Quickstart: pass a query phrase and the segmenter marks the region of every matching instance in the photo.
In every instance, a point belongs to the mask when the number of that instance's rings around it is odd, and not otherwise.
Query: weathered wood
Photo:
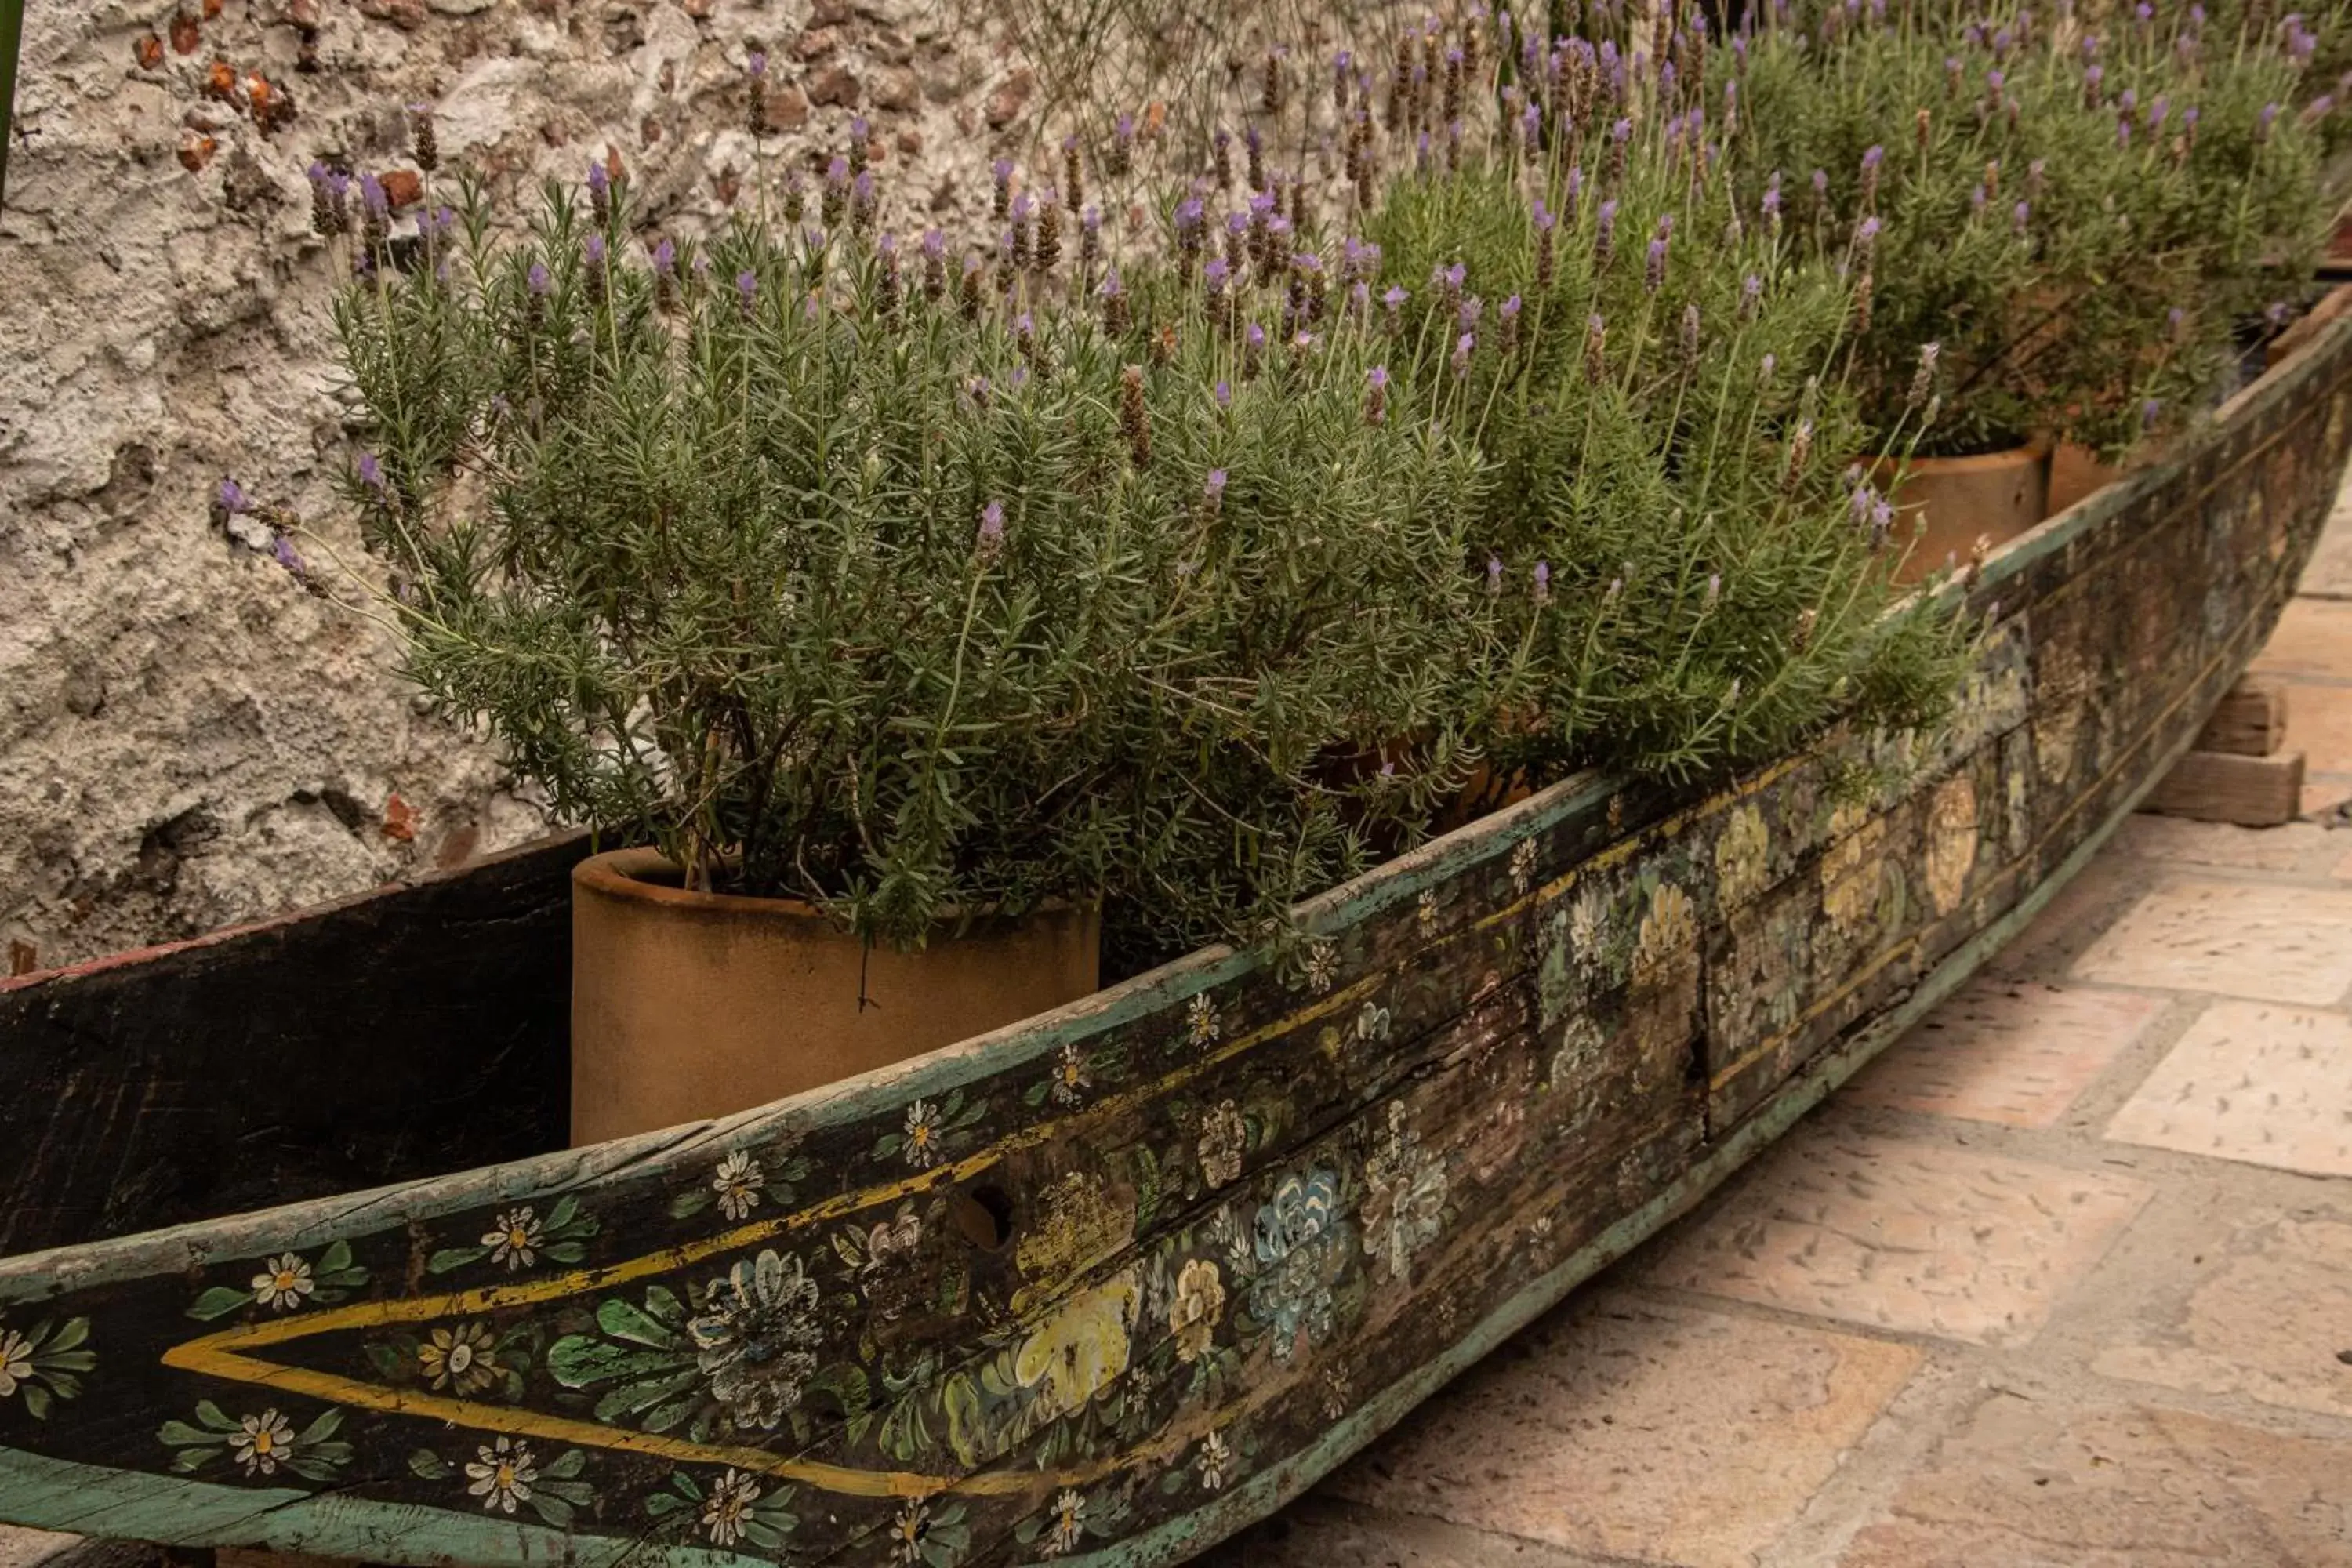
[[[2292,821],[2299,815],[2305,759],[2301,750],[2263,757],[2200,750],[2186,753],[2149,795],[2143,809],[2155,813],[2251,827],[2274,826]]]
[[[2267,677],[2245,675],[2223,696],[2197,738],[2193,751],[2265,758],[2277,752],[2285,742],[2288,713],[2288,694],[2284,685]]]
[[[0,1254],[85,1241],[521,1157],[563,1145],[566,1125],[569,951],[568,874],[586,843],[575,836],[292,917],[0,984],[0,1058],[9,1087],[0,1107]]]
[[[613,1144],[0,1262],[0,1327],[28,1372],[0,1406],[0,1519],[54,1528],[419,1563],[959,1563],[1171,1562],[1280,1504],[1501,1337],[1690,1204],[1965,974],[2055,889],[2189,744],[2269,629],[2325,517],[2347,446],[2352,321],[2241,396],[2168,460],[2128,477],[1948,590],[1990,621],[1960,710],[1937,735],[1839,733],[1717,794],[1671,798],[1574,779],[1399,859],[1301,910],[1313,942],[1293,967],[1213,949],[1024,1025],[782,1105]],[[375,1039],[442,1033],[387,996]]]

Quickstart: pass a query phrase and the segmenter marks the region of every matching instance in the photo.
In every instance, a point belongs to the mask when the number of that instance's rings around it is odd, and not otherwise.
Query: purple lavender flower
[[[738,274],[735,281],[741,305],[747,309],[752,304],[757,293],[758,280],[755,273],[748,268]]]
[[[764,51],[753,50],[747,55],[746,67],[748,76],[755,79],[764,78],[768,65],[768,58]]]
[[[253,505],[248,496],[233,478],[223,477],[216,490],[215,510],[221,514],[230,516],[246,514],[253,510]]]
[[[2281,105],[2273,101],[2265,105],[2259,115],[2255,139],[2259,142],[2267,140],[2276,119],[2281,110]]]
[[[1462,332],[1468,332],[1475,328],[1483,310],[1483,300],[1478,297],[1473,296],[1462,300],[1456,310],[1456,331]]]
[[[1392,285],[1381,295],[1381,302],[1384,308],[1387,326],[1391,332],[1397,331],[1401,322],[1401,310],[1409,299],[1408,291],[1399,285]]]
[[[1207,508],[1213,513],[1219,510],[1228,480],[1227,471],[1223,468],[1215,468],[1209,471],[1204,481],[1203,493]]]
[[[1980,183],[1973,186],[1970,196],[1971,214],[1981,216],[1988,199],[1985,186]]]
[[[389,215],[389,199],[382,182],[373,173],[361,176],[360,184],[363,206],[368,214],[380,220]]]
[[[1387,388],[1391,378],[1385,365],[1375,365],[1368,371],[1366,395],[1363,416],[1367,424],[1377,426],[1384,423]]]
[[[1811,181],[1816,203],[1825,207],[1828,197],[1828,177],[1824,169],[1817,168],[1811,173]]]
[[[1213,300],[1221,296],[1229,280],[1231,269],[1223,257],[1212,257],[1203,268],[1203,282],[1206,294]]]
[[[294,549],[288,536],[282,532],[273,533],[270,553],[275,562],[298,578],[305,577],[307,574],[305,563]]]
[[[1742,279],[1739,315],[1742,321],[1752,321],[1760,310],[1760,301],[1763,285],[1759,275],[1750,272]]]
[[[356,466],[357,476],[362,484],[381,494],[386,491],[386,482],[380,460],[373,453],[361,452]]]
[[[2141,420],[2143,432],[2152,432],[2156,427],[2161,416],[2163,406],[2161,399],[2152,397],[2144,401],[2141,406]]]
[[[1244,334],[1245,348],[1255,351],[1263,351],[1266,342],[1266,334],[1262,325],[1253,322],[1247,325]]]
[[[527,288],[532,296],[543,298],[551,291],[551,279],[548,269],[543,263],[533,261],[527,273]]]
[[[592,268],[600,268],[605,264],[607,250],[606,243],[603,236],[591,233],[583,242],[583,253],[587,265]]]
[[[978,547],[983,556],[992,556],[1001,549],[1004,534],[1004,510],[1001,500],[991,500],[982,510],[978,528]]]
[[[1651,239],[1648,243],[1644,276],[1645,289],[1654,295],[1662,289],[1664,281],[1669,241],[1662,236]]]
[[[1486,568],[1486,584],[1489,596],[1499,596],[1502,591],[1504,569],[1498,556],[1490,554]]]
[[[1233,399],[1233,393],[1230,380],[1221,379],[1214,384],[1213,390],[1213,400],[1221,411],[1230,410]]]
[[[1467,375],[1475,344],[1475,333],[1464,331],[1457,339],[1452,356],[1452,368],[1457,377]]]
[[[1881,167],[1885,153],[1883,145],[1874,144],[1866,150],[1863,157],[1861,166],[1865,176],[1874,174]]]
[[[1605,270],[1613,256],[1615,226],[1619,205],[1614,198],[1602,202],[1599,209],[1594,254],[1596,270]]]
[[[1533,595],[1535,604],[1539,606],[1549,604],[1550,594],[1550,571],[1547,562],[1538,561],[1533,573]]]
[[[2012,211],[2012,227],[2015,234],[2022,236],[2027,232],[2031,215],[2030,204],[2022,199],[2014,204]]]
[[[586,178],[587,189],[594,195],[608,195],[610,187],[610,173],[602,161],[591,161]]]
[[[1780,220],[1783,200],[1779,172],[1775,171],[1770,176],[1760,204],[1762,216],[1777,229]]]

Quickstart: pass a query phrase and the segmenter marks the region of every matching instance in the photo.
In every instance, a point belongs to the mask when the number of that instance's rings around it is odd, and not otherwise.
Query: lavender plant
[[[2277,298],[2305,269],[2317,219],[2315,115],[2290,111],[2297,69],[2290,50],[2209,39],[2195,6],[2169,13],[2162,25],[2145,4],[2105,34],[2063,16],[2053,26],[2023,9],[1982,16],[1927,6],[1895,19],[1831,6],[1804,20],[1781,5],[1764,32],[1717,68],[1750,108],[1757,201],[1777,189],[1793,234],[1824,258],[1849,258],[1865,228],[1876,227],[1871,324],[1853,342],[1851,380],[1874,430],[1894,430],[1906,411],[1925,349],[1935,343],[1941,417],[1920,437],[1925,453],[1982,452],[2039,437],[2068,437],[2113,453],[2189,416],[2221,381],[2237,321]]]
[[[656,842],[694,887],[803,898],[875,940],[917,944],[940,919],[1069,897],[1123,899],[1171,942],[1247,930],[1364,864],[1373,824],[1427,806],[1432,783],[1331,779],[1318,764],[1391,735],[1455,728],[1437,701],[1464,593],[1462,520],[1480,467],[1464,445],[1433,429],[1402,441],[1359,417],[1363,344],[1271,360],[1255,381],[1219,367],[1229,348],[1192,332],[1156,355],[1014,285],[999,300],[979,258],[872,232],[870,187],[836,168],[824,230],[740,220],[707,246],[634,243],[625,189],[601,181],[589,215],[552,189],[526,244],[497,245],[478,192],[430,226],[425,262],[405,277],[375,266],[341,300],[337,325],[369,428],[351,484],[372,544],[391,563],[412,677],[452,712],[484,721],[564,816]]]

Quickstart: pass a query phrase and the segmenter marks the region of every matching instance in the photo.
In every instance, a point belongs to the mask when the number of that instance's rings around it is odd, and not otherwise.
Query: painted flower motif
[[[1320,1169],[1286,1176],[1255,1215],[1254,1251],[1261,1271],[1251,1288],[1251,1313],[1271,1332],[1273,1360],[1285,1366],[1292,1360],[1302,1330],[1311,1342],[1321,1342],[1334,1328],[1334,1287],[1345,1268],[1347,1228],[1340,1216],[1337,1177]]]
[[[740,1150],[730,1152],[716,1169],[710,1183],[722,1215],[730,1220],[740,1220],[759,1205],[765,1179],[763,1168],[746,1152]]]
[[[699,1520],[713,1545],[730,1546],[742,1537],[746,1516],[763,1490],[751,1477],[730,1468],[710,1487]]]
[[[1368,1000],[1359,1008],[1353,1026],[1354,1036],[1360,1043],[1368,1044],[1387,1041],[1392,1033],[1392,1016],[1390,1009]]]
[[[1720,900],[1727,906],[1743,902],[1762,890],[1767,878],[1769,836],[1761,814],[1753,805],[1743,805],[1731,811],[1714,851]]]
[[[1225,1293],[1218,1266],[1211,1259],[1197,1258],[1188,1260],[1179,1275],[1169,1310],[1170,1326],[1181,1361],[1190,1363],[1210,1348],[1223,1310]]]
[[[712,1394],[739,1426],[772,1430],[799,1401],[804,1383],[817,1369],[814,1349],[823,1339],[815,1313],[819,1291],[797,1256],[766,1248],[753,1260],[738,1261],[725,1278],[712,1281],[706,1293],[705,1312],[688,1322],[688,1332],[698,1352],[698,1364]]]
[[[1365,1251],[1383,1259],[1395,1280],[1407,1281],[1411,1258],[1441,1234],[1448,1180],[1442,1157],[1423,1150],[1419,1137],[1408,1125],[1404,1105],[1392,1100],[1388,1110],[1389,1130],[1384,1146],[1366,1163]]]
[[[1978,854],[1979,812],[1972,782],[1968,774],[1960,773],[1937,788],[1931,800],[1924,869],[1927,886],[1937,914],[1948,914],[1959,904]]]
[[[465,1465],[469,1494],[482,1499],[484,1510],[513,1515],[519,1503],[530,1500],[538,1477],[528,1443],[501,1435],[492,1444],[478,1447],[478,1460]]]
[[[488,1325],[478,1321],[461,1324],[455,1330],[444,1327],[432,1329],[427,1342],[417,1348],[421,1372],[435,1389],[452,1388],[460,1394],[470,1394],[492,1384],[499,1370],[494,1360],[492,1337]]]
[[[1231,1468],[1232,1458],[1231,1450],[1221,1433],[1212,1430],[1203,1438],[1195,1462],[1202,1487],[1212,1491],[1221,1489]]]
[[[929,1510],[927,1504],[919,1500],[908,1499],[903,1505],[893,1521],[888,1538],[895,1561],[903,1565],[913,1565],[921,1563],[923,1543],[929,1523]]]
[[[895,1320],[915,1302],[929,1281],[912,1266],[919,1255],[924,1225],[912,1205],[906,1205],[890,1219],[878,1222],[864,1234],[857,1276],[857,1286],[868,1303],[885,1321]]]
[[[1053,1504],[1050,1527],[1043,1546],[1047,1556],[1065,1556],[1076,1549],[1083,1534],[1086,1507],[1084,1499],[1074,1489],[1065,1489]]]
[[[1034,1417],[1041,1422],[1076,1412],[1118,1380],[1129,1369],[1131,1331],[1140,1298],[1139,1282],[1131,1269],[1073,1297],[1024,1341],[1014,1360],[1015,1378],[1034,1394]]]
[[[1438,918],[1438,902],[1433,889],[1424,889],[1419,894],[1416,904],[1416,920],[1421,934],[1425,937],[1433,932]]]
[[[499,1215],[492,1229],[482,1236],[481,1244],[490,1247],[492,1263],[504,1263],[510,1269],[520,1269],[535,1262],[537,1250],[541,1244],[542,1224],[531,1206],[526,1205]]]
[[[1195,1047],[1204,1047],[1213,1043],[1220,1037],[1221,1025],[1214,1004],[1207,994],[1202,993],[1191,998],[1186,1008],[1186,1026],[1188,1040]]]
[[[298,1307],[317,1289],[310,1264],[295,1254],[289,1252],[268,1261],[264,1271],[255,1276],[251,1282],[257,1304],[280,1310]]]
[[[1058,1105],[1074,1106],[1079,1103],[1091,1081],[1087,1070],[1085,1055],[1075,1042],[1065,1043],[1053,1068],[1050,1080],[1052,1100]]]
[[[1196,1143],[1204,1178],[1213,1188],[1221,1188],[1239,1177],[1248,1143],[1247,1125],[1234,1101],[1228,1099],[1204,1114]]]
[[[1326,1368],[1322,1380],[1323,1388],[1322,1411],[1327,1420],[1336,1422],[1346,1415],[1352,1403],[1352,1388],[1345,1373],[1336,1367]]]
[[[918,1169],[929,1169],[940,1160],[940,1119],[937,1108],[919,1098],[908,1106],[904,1123],[904,1154],[908,1163]]]
[[[1509,873],[1515,891],[1524,896],[1531,888],[1537,856],[1536,847],[1532,838],[1523,838],[1513,848],[1509,861]]]
[[[12,1395],[19,1385],[29,1381],[33,1373],[31,1343],[24,1335],[14,1330],[0,1331],[0,1399]]]
[[[1337,944],[1327,939],[1318,939],[1310,944],[1307,952],[1306,969],[1307,983],[1313,993],[1318,995],[1328,994],[1333,985],[1337,972]]]
[[[273,1408],[266,1410],[259,1415],[243,1416],[240,1430],[229,1435],[228,1441],[234,1456],[247,1475],[270,1475],[291,1457],[296,1437],[290,1424]]]
[[[1609,923],[1610,899],[1598,885],[1589,886],[1580,894],[1570,914],[1569,933],[1571,950],[1575,955],[1589,962],[1597,957],[1605,941]]]
[[[1672,883],[1661,882],[1653,889],[1649,909],[1639,928],[1633,965],[1637,973],[1654,972],[1696,944],[1696,935],[1694,906],[1686,893]]]

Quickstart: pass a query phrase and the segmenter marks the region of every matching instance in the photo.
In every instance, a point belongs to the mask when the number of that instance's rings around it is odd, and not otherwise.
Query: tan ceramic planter
[[[576,1145],[744,1110],[918,1055],[1051,1009],[1098,988],[1099,917],[1096,909],[1053,905],[1015,921],[977,922],[959,936],[946,927],[919,952],[868,948],[799,901],[688,892],[656,851],[637,848],[593,856],[574,868],[571,1130]]]
[[[1914,582],[1942,567],[1949,558],[1966,563],[1981,537],[1994,549],[2031,529],[2049,515],[2050,456],[2046,448],[2036,446],[1988,454],[1914,459],[1894,496],[1899,515],[1895,538],[1908,552],[1895,573],[1897,582]],[[1909,531],[1924,517],[1926,530],[1914,542]]]
[[[2052,453],[2047,508],[2050,516],[2067,510],[2124,475],[2125,468],[2102,462],[2093,450],[2068,440],[2058,444]]]

